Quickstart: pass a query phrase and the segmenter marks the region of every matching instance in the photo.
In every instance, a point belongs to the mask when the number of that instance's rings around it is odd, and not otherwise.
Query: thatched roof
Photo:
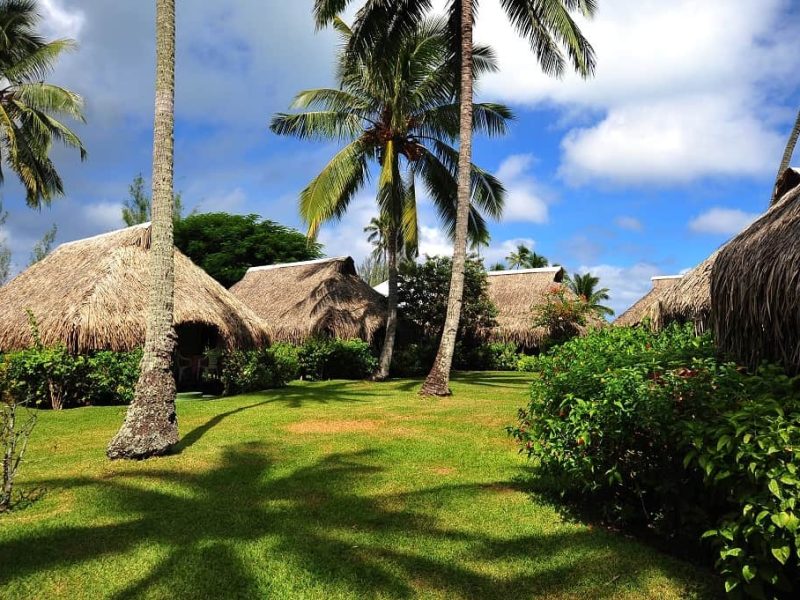
[[[348,256],[309,261],[250,268],[243,279],[231,288],[231,292],[249,306],[268,323],[273,340],[297,343],[314,336],[328,336],[342,338],[360,338],[371,342],[374,335],[385,323],[385,299],[357,275],[353,259]]]
[[[720,250],[711,279],[712,313],[713,327],[718,346],[723,353],[751,368],[756,367],[763,359],[781,363],[792,373],[800,373],[800,242],[800,178],[794,178],[795,186],[784,192],[781,198],[763,215]],[[783,174],[782,181],[793,175]]]
[[[141,225],[61,245],[49,256],[30,267],[0,289],[0,349],[5,351],[29,346],[33,344],[26,309],[32,312],[38,324],[44,345],[65,344],[70,351],[79,352],[97,349],[128,350],[144,345],[145,319],[149,285],[150,224]],[[216,328],[227,347],[247,347],[267,342],[266,330],[258,317],[182,253],[175,250],[175,324],[205,324]]]
[[[693,323],[698,335],[708,330],[710,326],[711,304],[711,295],[710,286],[712,270],[720,250],[717,250],[709,257],[683,276],[677,284],[664,291],[660,298],[658,306],[653,314],[655,327],[661,329],[674,322],[683,323]]]
[[[498,311],[497,326],[488,331],[488,337],[495,341],[512,342],[524,347],[533,348],[538,346],[547,338],[548,332],[544,327],[532,327],[532,310],[534,306],[544,302],[546,292],[555,284],[560,284],[564,277],[564,269],[560,267],[549,267],[545,268],[493,271],[487,272],[488,294]]]
[[[623,313],[614,321],[614,325],[619,326],[633,326],[641,324],[646,319],[655,320],[658,313],[660,301],[666,291],[678,284],[683,276],[677,275],[675,276],[659,276],[651,278],[652,286],[648,293],[635,303]]]

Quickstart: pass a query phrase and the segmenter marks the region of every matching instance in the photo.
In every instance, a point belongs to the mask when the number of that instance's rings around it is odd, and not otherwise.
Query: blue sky
[[[475,161],[499,175],[510,191],[505,219],[491,225],[492,245],[483,251],[488,264],[502,258],[520,240],[572,270],[592,270],[611,288],[613,308],[623,309],[649,289],[651,275],[678,273],[698,263],[766,207],[785,138],[800,102],[800,57],[796,43],[800,29],[800,5],[790,0],[601,0],[598,17],[584,27],[598,54],[598,76],[588,83],[571,76],[556,81],[542,76],[524,41],[514,36],[495,0],[482,0],[476,38],[495,46],[502,70],[481,82],[480,99],[510,103],[518,117],[507,138],[476,140]],[[331,84],[336,37],[330,31],[314,32],[310,1],[221,0],[214,3],[178,0],[176,184],[189,208],[258,214],[302,229],[297,213],[297,194],[334,153],[336,146],[277,138],[266,130],[272,113],[286,109],[297,90]],[[13,252],[15,269],[24,268],[34,243],[54,222],[59,226],[58,243],[121,227],[120,208],[132,177],[150,170],[154,53],[154,2],[109,2],[105,0],[41,0],[46,34],[77,38],[81,48],[63,60],[51,79],[86,96],[88,124],[78,127],[90,154],[85,164],[59,149],[56,154],[68,194],[40,213],[25,208],[19,186],[9,174],[1,193],[10,217],[2,232]],[[325,228],[320,235],[329,254],[363,256],[370,250],[361,229],[374,213],[374,196],[366,189],[343,222]],[[451,252],[429,205],[422,201],[422,252]]]

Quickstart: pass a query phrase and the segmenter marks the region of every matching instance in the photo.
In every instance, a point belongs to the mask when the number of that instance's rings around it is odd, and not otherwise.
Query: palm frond
[[[41,80],[53,71],[56,62],[64,52],[75,50],[77,46],[76,41],[69,39],[61,39],[44,44],[10,64],[3,66],[2,71],[5,78],[12,82],[29,82]]]
[[[360,136],[362,132],[361,121],[356,115],[347,112],[325,111],[318,111],[295,114],[279,113],[274,116],[270,124],[270,129],[274,134],[292,136],[302,139],[339,140],[351,140]]]
[[[367,165],[368,150],[361,140],[356,140],[339,151],[316,177],[300,194],[300,214],[308,226],[308,236],[314,238],[317,234],[320,226],[327,221],[340,219],[344,214],[355,193],[362,187],[369,177]]]

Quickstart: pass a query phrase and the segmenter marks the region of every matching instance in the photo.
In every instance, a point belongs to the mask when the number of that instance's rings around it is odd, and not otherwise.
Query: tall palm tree
[[[515,269],[525,268],[523,269],[542,268],[549,266],[549,262],[547,258],[532,251],[526,245],[519,244],[516,250],[511,252],[506,258],[510,268]]]
[[[174,265],[173,224],[173,194],[175,43],[175,0],[156,0],[156,40],[157,50],[153,162],[151,246],[149,254],[150,268],[150,285],[145,344],[141,365],[141,373],[135,389],[134,399],[129,407],[122,427],[110,443],[107,452],[108,458],[144,458],[165,453],[178,441],[177,417],[175,406],[176,386],[172,370],[173,351],[177,340],[173,325]]]
[[[449,376],[458,328],[463,294],[470,202],[473,108],[473,32],[475,11],[480,0],[450,0],[448,7],[448,32],[450,40],[451,60],[460,73],[459,91],[460,107],[459,117],[458,198],[454,236],[453,266],[446,319],[438,353],[433,366],[420,392],[425,395],[449,395]],[[596,0],[501,0],[501,5],[518,33],[528,39],[542,69],[547,75],[562,76],[569,61],[581,76],[587,77],[594,73],[595,62],[594,51],[573,18],[571,13],[578,12],[590,18],[596,10]],[[350,53],[363,56],[379,49],[394,48],[397,40],[422,19],[432,6],[432,0],[368,0],[358,12],[353,35],[347,48]],[[329,24],[352,0],[315,0],[315,15],[318,26]]]
[[[456,230],[458,153],[451,145],[459,133],[457,77],[452,70],[445,22],[440,20],[420,20],[395,40],[395,46],[357,55],[342,51],[338,68],[339,89],[318,89],[302,92],[295,99],[292,107],[306,110],[298,114],[278,114],[272,119],[271,128],[274,133],[299,137],[342,140],[348,142],[300,195],[300,213],[308,225],[309,236],[315,236],[322,222],[339,219],[345,212],[352,198],[369,181],[370,163],[376,163],[379,169],[377,198],[379,217],[386,245],[389,286],[386,333],[376,379],[388,378],[393,350],[397,319],[397,264],[399,249],[405,247],[412,256],[416,251],[418,235],[416,188],[418,179],[425,186],[446,229],[452,236]],[[466,236],[477,242],[488,241],[488,232],[482,212],[493,218],[499,218],[503,208],[504,188],[492,175],[474,165],[467,171],[473,203],[468,209]],[[490,135],[502,135],[512,115],[508,107],[483,102],[475,106],[474,129]],[[479,47],[474,50],[476,74],[495,69],[494,57],[487,47]],[[333,22],[348,43],[353,32],[338,18]]]
[[[567,278],[567,284],[570,290],[580,297],[584,299],[591,310],[596,313],[603,316],[612,316],[615,312],[610,308],[600,303],[610,299],[608,288],[598,288],[600,279],[588,272],[582,275],[578,274]]]
[[[799,111],[793,127],[791,131],[784,151],[776,178],[776,183],[790,165],[798,139],[800,136],[800,111]],[[776,194],[773,194],[773,203],[777,200]]]
[[[82,160],[87,154],[79,137],[59,119],[67,118],[83,122],[83,100],[79,95],[67,89],[43,81],[52,71],[59,57],[75,47],[75,42],[66,38],[47,42],[34,30],[40,19],[36,11],[36,2],[32,0],[1,0],[0,5],[0,144],[2,159],[18,176],[26,191],[26,202],[30,207],[39,208],[64,192],[63,183],[50,157],[53,142],[58,141],[69,147],[78,149]]]

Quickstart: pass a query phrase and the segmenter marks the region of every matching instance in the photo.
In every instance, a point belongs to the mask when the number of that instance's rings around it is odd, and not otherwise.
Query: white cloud
[[[351,203],[348,211],[340,221],[323,226],[320,231],[318,241],[324,245],[324,253],[329,256],[352,256],[357,263],[372,252],[372,247],[367,240],[367,235],[363,230],[377,214],[374,197],[366,193],[355,198]]]
[[[708,175],[758,175],[770,172],[779,155],[783,127],[775,119],[788,122],[792,115],[779,104],[782,92],[791,91],[794,80],[790,75],[800,66],[800,56],[795,52],[797,17],[786,17],[789,0],[687,0],[602,3],[593,22],[577,18],[598,56],[596,78],[586,81],[569,72],[562,81],[543,75],[527,42],[514,32],[497,0],[483,0],[475,38],[491,43],[497,52],[502,70],[485,76],[480,89],[488,96],[527,105],[554,104],[571,116],[583,119],[584,126],[568,133],[564,146],[564,176],[628,182],[634,181],[681,182]]]
[[[522,154],[508,156],[501,164],[497,171],[496,176],[503,184],[507,191],[506,200],[503,215],[503,221],[510,222],[523,222],[546,223],[548,219],[548,206],[540,187],[530,173],[531,168],[534,162],[534,157],[529,154]]]
[[[122,213],[122,207],[119,203],[101,202],[100,203],[84,205],[81,208],[88,225],[101,231],[108,231],[120,228],[124,226],[121,215]]]
[[[86,16],[82,10],[78,9],[69,9],[64,6],[60,0],[40,0],[37,7],[42,17],[43,32],[48,37],[77,39],[80,35],[85,24]]]
[[[600,286],[609,289],[610,299],[607,304],[619,315],[648,292],[651,287],[651,277],[663,274],[661,270],[655,265],[647,263],[638,263],[628,267],[605,264],[600,264],[588,266],[584,264],[575,271],[581,273],[589,272],[600,278]]]
[[[480,254],[484,259],[485,266],[489,268],[498,262],[503,262],[510,253],[516,250],[518,245],[523,245],[533,250],[537,244],[533,239],[527,238],[515,238],[502,241],[500,244],[493,244],[486,248],[480,249]]]
[[[702,233],[726,235],[732,235],[738,233],[753,222],[760,215],[753,213],[748,213],[738,209],[732,209],[715,207],[701,214],[689,222],[689,229],[697,233]]]
[[[687,182],[705,175],[756,176],[770,171],[783,143],[781,136],[766,129],[759,120],[728,99],[710,96],[655,101],[611,108],[601,123],[590,127],[572,130],[562,141],[564,155],[561,172],[565,177],[577,180],[600,178],[624,182]]]
[[[438,227],[429,227],[422,224],[419,229],[419,254],[422,259],[425,255],[432,256],[437,256],[450,257],[453,253],[453,244],[449,237]]]
[[[630,216],[620,216],[615,219],[615,224],[621,229],[629,231],[639,232],[643,230],[643,226],[640,220],[634,217]]]

